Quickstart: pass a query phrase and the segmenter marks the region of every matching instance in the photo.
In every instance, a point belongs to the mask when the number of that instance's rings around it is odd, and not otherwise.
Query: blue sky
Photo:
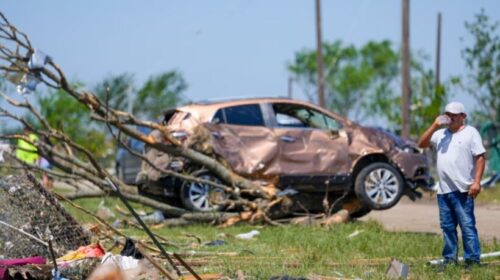
[[[0,9],[12,23],[29,35],[34,46],[51,55],[71,79],[78,79],[91,87],[108,75],[127,72],[136,74],[137,86],[150,76],[169,70],[176,69],[182,72],[189,86],[185,94],[190,100],[196,100],[246,96],[286,96],[288,74],[285,66],[293,59],[295,52],[304,48],[315,49],[314,0],[218,0],[132,1],[102,0],[72,1],[55,0],[37,1],[10,0],[0,2]],[[431,58],[430,65],[434,65],[436,14],[441,11],[443,18],[442,41],[442,80],[464,72],[464,64],[460,56],[460,50],[464,47],[459,38],[465,36],[464,21],[469,20],[483,8],[493,21],[500,21],[500,0],[412,0],[410,6],[411,44],[412,50],[424,50]],[[323,40],[328,41],[339,40],[359,46],[370,40],[390,39],[398,47],[401,41],[401,0],[358,0],[344,1],[322,0],[322,18]],[[298,86],[294,86],[294,95],[298,98],[305,99]],[[456,99],[469,103],[469,98],[460,94]]]

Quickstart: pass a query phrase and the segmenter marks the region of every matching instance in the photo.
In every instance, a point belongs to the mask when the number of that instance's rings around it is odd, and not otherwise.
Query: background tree
[[[370,118],[378,123],[386,123],[387,127],[397,131],[400,127],[402,122],[400,107],[399,62],[400,58],[399,51],[393,49],[391,42],[387,41],[378,42],[370,41],[357,50],[353,45],[345,46],[339,41],[332,43],[324,43],[325,88],[329,109],[357,121]],[[411,135],[416,137],[431,120],[432,116],[439,114],[440,110],[446,101],[446,86],[435,89],[432,70],[427,69],[425,65],[428,57],[419,52],[412,57],[411,69],[412,73],[412,128]],[[311,101],[314,101],[316,82],[315,76],[316,68],[316,50],[303,50],[295,54],[294,62],[289,65],[288,69],[303,86]]]
[[[187,85],[184,79],[180,73],[176,71],[169,71],[149,78],[144,85],[138,92],[134,109],[134,113],[147,119],[157,119],[166,109],[174,107],[180,104],[185,100],[181,93],[186,90]]]
[[[500,38],[498,30],[499,22],[491,23],[489,18],[483,9],[478,13],[472,22],[465,22],[465,27],[469,34],[472,40],[472,45],[466,47],[462,52],[462,56],[465,61],[468,73],[464,80],[463,88],[477,100],[479,107],[473,114],[473,118],[479,122],[487,120],[500,123],[500,114],[498,113],[500,106]]]
[[[86,109],[84,105],[80,103],[60,89],[58,90],[51,90],[46,94],[37,97],[37,102],[42,116],[47,120],[52,127],[62,131],[70,137],[77,143],[81,145],[93,153],[96,157],[100,158],[104,157],[111,146],[110,140],[106,140],[106,133],[91,121],[90,112]],[[81,87],[81,84],[74,84],[75,87]],[[32,123],[36,123],[34,119]],[[25,117],[30,118],[29,115]]]
[[[157,120],[165,110],[182,104],[185,100],[183,93],[187,88],[187,83],[180,72],[172,70],[150,77],[138,91],[135,86],[134,76],[129,73],[124,73],[119,75],[107,77],[95,87],[95,91],[100,100],[107,100],[110,107],[123,111],[128,111],[131,109],[130,113],[152,120]],[[129,96],[131,104],[129,109]]]
[[[129,73],[124,73],[122,74],[109,76],[95,86],[94,91],[96,95],[100,99],[108,102],[109,106],[117,109],[123,111],[127,111],[128,107],[128,99],[129,93],[133,96],[135,92],[134,81],[134,75]]]
[[[410,84],[412,93],[411,104],[411,128],[410,135],[415,138],[419,136],[442,110],[448,99],[448,88],[451,81],[446,81],[438,88],[436,88],[434,77],[434,72],[430,69],[426,68],[426,62],[430,57],[421,52],[416,54],[412,57],[411,66],[411,79]],[[375,91],[371,101],[367,107],[372,112],[372,116],[376,116],[381,117],[387,121],[387,125],[394,130],[399,130],[402,123],[402,117],[400,109],[401,100],[400,87],[396,78],[393,83],[387,83]]]

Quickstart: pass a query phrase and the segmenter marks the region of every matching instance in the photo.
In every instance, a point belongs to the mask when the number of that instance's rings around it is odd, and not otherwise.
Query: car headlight
[[[417,147],[410,146],[406,146],[402,148],[399,149],[402,150],[403,152],[417,154],[421,152]]]

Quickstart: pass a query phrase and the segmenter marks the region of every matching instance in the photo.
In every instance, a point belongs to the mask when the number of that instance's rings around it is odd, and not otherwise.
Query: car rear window
[[[224,108],[218,110],[214,116],[212,120],[213,123],[223,123],[236,125],[253,126],[264,126],[264,120],[262,114],[261,107],[257,104],[252,104],[250,105],[242,105]]]

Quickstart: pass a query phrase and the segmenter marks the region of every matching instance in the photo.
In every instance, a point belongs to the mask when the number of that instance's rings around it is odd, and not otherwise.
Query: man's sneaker
[[[466,271],[471,272],[474,267],[480,267],[481,265],[479,261],[471,260],[465,260],[464,267]]]
[[[441,273],[445,271],[448,266],[453,265],[457,265],[457,261],[453,259],[446,259],[441,263],[439,264],[436,270],[437,273]]]

